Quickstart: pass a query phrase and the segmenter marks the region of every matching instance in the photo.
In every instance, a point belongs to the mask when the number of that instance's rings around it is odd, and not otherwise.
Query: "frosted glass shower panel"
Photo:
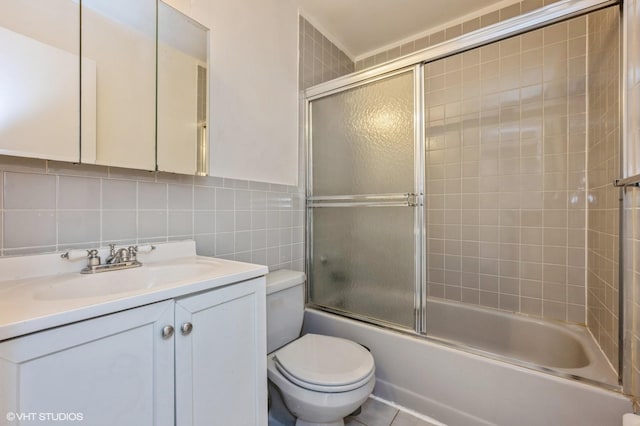
[[[313,209],[313,261],[311,267],[310,300],[315,304],[364,316],[368,318],[410,327],[414,326],[415,261],[414,248],[414,207],[341,207]]]
[[[413,71],[409,71],[311,101],[311,129],[313,189],[314,196],[402,193],[410,192],[414,186],[414,80]]]

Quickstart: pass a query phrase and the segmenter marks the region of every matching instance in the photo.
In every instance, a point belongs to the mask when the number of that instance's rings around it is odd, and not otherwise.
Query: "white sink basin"
[[[206,276],[215,272],[215,263],[206,261],[189,259],[188,261],[145,265],[135,268],[84,275],[82,274],[72,275],[66,274],[62,277],[52,277],[51,282],[45,287],[33,292],[33,300],[56,300],[100,297],[125,293],[144,291],[186,281],[193,282],[206,279]]]
[[[119,277],[109,276],[105,276],[108,274],[113,274],[117,271],[93,275],[81,275],[70,277],[66,277],[64,281],[56,282],[33,293],[33,300],[54,300],[84,298],[101,296],[107,294],[114,294],[134,291],[141,288],[144,284],[138,280],[130,279],[116,279]]]
[[[164,282],[171,282],[196,279],[199,277],[211,274],[212,270],[215,270],[215,263],[200,260],[185,263],[176,262],[169,264],[154,264],[146,268],[146,278],[151,285],[158,285]],[[144,269],[144,266],[139,269]]]

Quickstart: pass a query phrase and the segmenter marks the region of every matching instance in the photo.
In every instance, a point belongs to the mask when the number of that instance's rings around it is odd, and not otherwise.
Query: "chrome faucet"
[[[121,248],[116,250],[115,244],[110,244],[110,255],[106,258],[105,263],[108,264],[116,264],[125,262],[129,262],[129,261],[132,256],[135,261],[135,255],[137,248],[131,245],[128,249],[126,248]],[[130,255],[133,254],[133,256]]]
[[[138,267],[143,265],[137,259],[137,255],[139,251],[145,252],[154,250],[156,247],[152,245],[144,246],[130,246],[127,248],[122,248],[116,249],[115,244],[109,244],[110,252],[104,263],[101,263],[98,249],[86,250],[87,254],[87,266],[81,270],[81,274],[91,274],[101,272],[123,269]],[[72,260],[82,256],[71,251],[61,255],[62,258]]]

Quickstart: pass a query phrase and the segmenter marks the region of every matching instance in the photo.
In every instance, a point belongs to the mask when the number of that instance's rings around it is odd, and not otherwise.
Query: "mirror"
[[[82,162],[146,170],[155,170],[156,96],[156,0],[82,0],[81,14],[82,60],[81,67],[82,83],[81,102],[82,144]]]
[[[148,170],[158,170],[177,173],[206,175],[209,166],[207,129],[208,107],[208,29],[161,1],[148,0],[0,0],[0,150],[0,154]]]
[[[158,65],[157,134],[157,170],[187,174],[207,175],[208,166],[207,120],[208,114],[207,90],[208,60],[208,29],[160,0],[158,6]]]
[[[75,162],[79,162],[79,66],[79,4],[70,0],[0,0],[0,83],[0,154]]]

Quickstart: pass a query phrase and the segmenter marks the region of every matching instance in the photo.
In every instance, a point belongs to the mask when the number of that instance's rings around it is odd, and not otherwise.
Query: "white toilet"
[[[270,387],[275,386],[289,412],[296,417],[296,426],[319,425],[343,426],[344,418],[359,408],[372,392],[375,384],[375,367],[373,358],[369,351],[359,344],[345,339],[328,336],[309,334],[300,337],[304,311],[304,289],[305,275],[300,272],[280,270],[267,275],[267,343],[268,349],[267,364]]]

